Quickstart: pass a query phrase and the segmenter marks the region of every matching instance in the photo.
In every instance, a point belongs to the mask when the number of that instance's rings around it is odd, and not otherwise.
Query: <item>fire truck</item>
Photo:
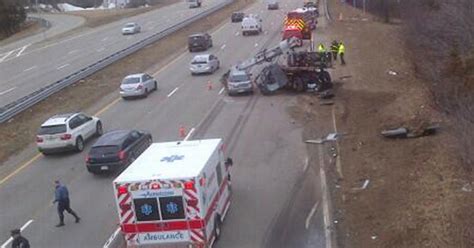
[[[219,238],[222,223],[230,205],[231,196],[230,173],[231,159],[224,160],[224,146],[221,139],[210,139],[190,141],[155,143],[149,147],[124,171],[113,181],[114,190],[120,223],[121,232],[124,236],[128,247],[180,247],[205,248],[210,247]]]
[[[282,40],[285,40],[291,37],[295,37],[301,40],[311,40],[311,33],[316,27],[317,21],[316,16],[313,11],[311,11],[306,8],[300,8],[295,10],[288,12],[284,20]]]

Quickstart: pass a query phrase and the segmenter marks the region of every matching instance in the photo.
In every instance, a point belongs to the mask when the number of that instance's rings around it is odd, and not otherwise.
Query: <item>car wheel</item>
[[[44,156],[48,156],[52,154],[51,152],[41,151],[41,152]]]
[[[215,241],[219,240],[219,238],[221,234],[221,223],[219,215],[217,215],[215,221],[214,227]]]
[[[148,89],[145,89],[144,95],[145,99],[148,95],[149,94]]]
[[[100,137],[98,136],[101,136],[103,133],[103,127],[101,122],[99,120],[96,125],[96,134],[95,132],[96,136]]]
[[[84,142],[82,137],[80,135],[76,140],[76,142],[75,147],[76,151],[80,152],[84,150]]]
[[[154,90],[157,91],[158,89],[157,83],[155,80],[154,85]]]

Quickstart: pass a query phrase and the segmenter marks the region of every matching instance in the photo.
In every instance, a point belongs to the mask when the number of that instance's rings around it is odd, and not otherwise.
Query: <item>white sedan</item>
[[[136,23],[132,23],[127,23],[122,29],[122,33],[123,35],[139,33],[141,31],[141,27]]]

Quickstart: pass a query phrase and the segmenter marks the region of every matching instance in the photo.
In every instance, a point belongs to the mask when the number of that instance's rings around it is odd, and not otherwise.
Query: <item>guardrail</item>
[[[3,123],[37,103],[45,99],[51,95],[78,81],[129,55],[146,46],[151,44],[184,27],[219,10],[232,3],[235,0],[225,0],[225,1],[200,13],[155,34],[135,43],[128,47],[112,54],[76,72],[69,75],[62,79],[55,82],[19,99],[0,108],[0,123]]]

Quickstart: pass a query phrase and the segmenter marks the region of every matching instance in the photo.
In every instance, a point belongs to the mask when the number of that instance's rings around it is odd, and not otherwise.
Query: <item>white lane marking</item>
[[[311,220],[318,207],[319,203],[319,201],[316,201],[308,215],[305,222],[305,229],[308,229]]]
[[[226,44],[224,44],[221,46],[221,50],[223,50],[226,46]]]
[[[16,50],[13,50],[7,53],[6,54],[6,55],[1,58],[0,57],[0,62],[2,62]]]
[[[21,50],[17,53],[16,57],[22,56],[21,55],[25,50],[25,49],[31,45],[32,44],[27,44],[29,45],[26,45],[20,49]]]
[[[77,50],[73,50],[67,53],[70,54],[77,53],[79,51]]]
[[[34,220],[31,219],[23,225],[20,229],[21,232],[23,232]],[[3,248],[7,248],[7,247],[13,240],[13,238],[11,237],[0,247]]]
[[[69,64],[65,64],[61,66],[56,69],[59,70],[68,66],[69,66]]]
[[[341,157],[339,154],[336,158],[336,170],[338,173],[340,178],[343,178],[343,175],[341,163]],[[337,130],[336,120],[335,111],[335,107],[333,107],[332,110],[332,116],[334,132],[335,133],[339,132]],[[338,152],[340,151],[339,144],[336,139],[336,148]]]
[[[10,92],[14,90],[15,88],[16,90],[16,87],[12,87],[14,88],[11,88],[2,92],[0,92],[0,96]]]
[[[36,66],[37,65],[33,66],[24,70],[24,72],[26,72],[34,69],[38,67]]]
[[[258,43],[255,43],[255,47],[259,46],[258,45]]]
[[[109,39],[109,37],[108,36],[104,38],[100,41],[104,41],[103,42]]]
[[[118,228],[114,231],[114,232],[109,238],[104,245],[103,248],[109,248],[110,244],[114,241],[120,231],[120,227]]]
[[[171,97],[179,88],[180,87],[177,87],[167,95],[167,97]]]
[[[219,95],[221,95],[224,91],[224,89],[226,88],[222,87],[218,94]]]
[[[328,194],[327,184],[326,179],[326,175],[324,169],[325,165],[324,164],[324,157],[323,159],[324,154],[323,147],[319,145],[319,154],[318,154],[320,162],[320,178],[322,194],[323,215],[324,223],[325,236],[326,244],[326,248],[332,248],[331,226],[330,221],[329,211]]]
[[[236,36],[238,36],[240,32],[236,32],[235,35]]]
[[[195,128],[192,128],[184,139],[183,141],[187,141],[191,136],[194,131],[195,131]]]
[[[100,52],[105,50],[105,47],[102,47],[98,49],[95,51]]]
[[[309,165],[309,159],[310,158],[306,157],[305,162],[303,169],[304,173],[306,171]]]

